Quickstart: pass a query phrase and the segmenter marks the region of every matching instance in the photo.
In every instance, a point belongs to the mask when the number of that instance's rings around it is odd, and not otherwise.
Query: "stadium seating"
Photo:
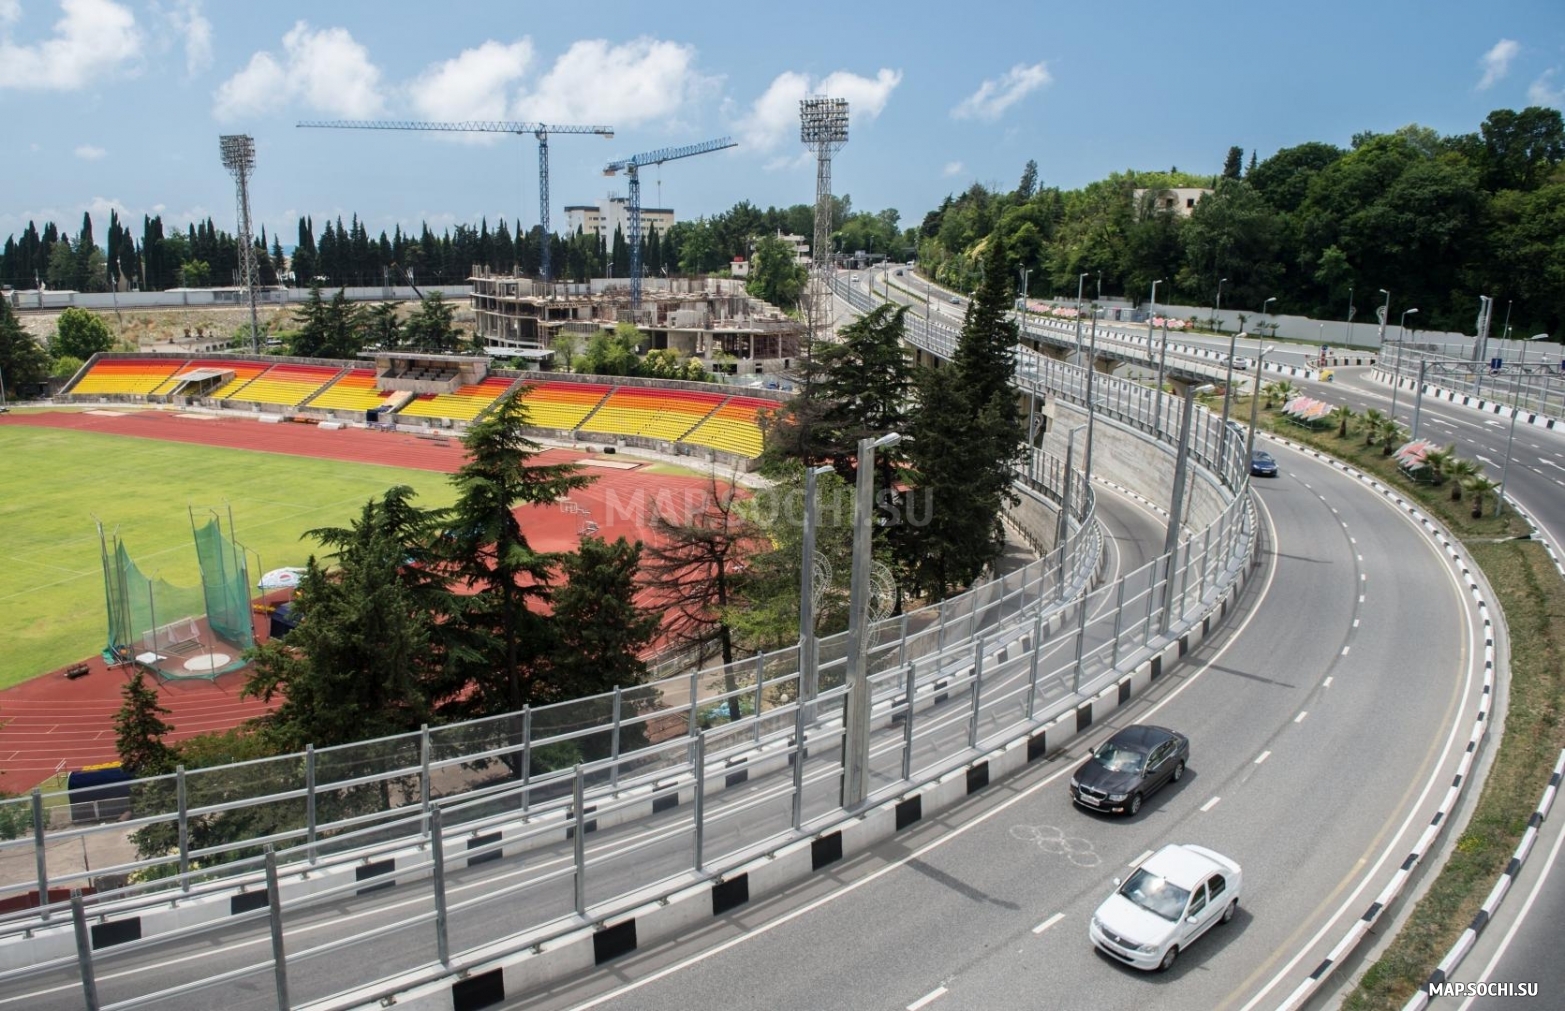
[[[583,420],[614,389],[609,385],[565,382],[528,383],[522,394],[527,411],[528,425],[549,429],[570,430],[577,428]]]
[[[772,409],[778,406],[772,401],[739,396],[728,399],[704,422],[684,437],[683,442],[701,445],[751,458],[759,456],[762,449],[763,439],[757,416],[761,410]]]
[[[478,417],[515,383],[515,379],[491,376],[478,383],[459,387],[455,392],[438,394],[422,394],[398,411],[398,417],[424,417],[465,421]]]
[[[312,408],[337,409],[360,411],[373,410],[383,405],[394,393],[377,390],[374,369],[352,369],[312,399],[308,406]]]
[[[580,427],[581,431],[656,438],[677,442],[723,401],[722,395],[660,388],[616,387],[604,403]]]
[[[112,359],[100,359],[68,392],[78,395],[148,395],[184,366],[184,360]]]
[[[188,362],[179,368],[163,383],[153,390],[149,395],[162,396],[173,394],[179,389],[183,377],[198,369],[233,371],[234,375],[230,381],[211,391],[208,396],[220,399],[228,396],[265,371],[269,367],[266,363],[228,359],[196,359]]]
[[[293,364],[275,365],[226,399],[238,402],[288,406],[297,406],[337,377],[343,370],[334,367]]]

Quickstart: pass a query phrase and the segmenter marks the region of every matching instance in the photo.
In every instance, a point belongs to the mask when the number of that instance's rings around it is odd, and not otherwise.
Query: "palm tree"
[[[1329,414],[1329,418],[1338,422],[1338,438],[1346,438],[1349,432],[1349,426],[1356,414],[1348,405],[1342,404],[1335,407]]]
[[[1452,481],[1451,496],[1451,501],[1460,501],[1464,485],[1472,479],[1484,473],[1476,461],[1458,457],[1454,457],[1446,464],[1445,473]]]
[[[1288,380],[1284,379],[1269,384],[1265,389],[1266,401],[1265,406],[1267,410],[1273,409],[1274,399],[1285,404],[1294,396],[1296,390]]]
[[[1425,455],[1423,462],[1427,470],[1430,483],[1437,486],[1443,483],[1447,476],[1448,468],[1455,458],[1455,445],[1442,449],[1429,450]]]
[[[1365,411],[1363,416],[1366,446],[1372,445],[1374,441],[1380,434],[1386,415],[1377,409],[1371,407]]]
[[[1407,430],[1393,419],[1389,418],[1383,418],[1376,431],[1376,437],[1381,443],[1382,456],[1389,456],[1398,447]]]
[[[1491,492],[1497,490],[1500,485],[1481,474],[1468,480],[1467,489],[1473,493],[1472,517],[1476,519],[1482,517],[1485,498]]]

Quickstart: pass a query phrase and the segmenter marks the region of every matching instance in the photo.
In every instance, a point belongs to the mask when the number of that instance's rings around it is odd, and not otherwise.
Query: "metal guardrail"
[[[127,861],[116,872],[178,872],[0,919],[0,989],[46,979],[77,979],[92,1006],[137,1007],[222,980],[272,976],[286,1004],[288,971],[353,946],[360,957],[333,962],[332,992],[403,972],[448,972],[463,952],[501,936],[539,938],[571,928],[625,897],[718,871],[777,841],[844,815],[837,790],[842,768],[846,635],[820,640],[821,693],[801,701],[796,648],[573,702],[375,741],[140,781],[133,788],[133,819],[115,824],[48,831],[38,820],[32,838],[0,844],[0,850],[33,847],[40,887],[86,882],[87,874],[49,878],[47,853],[98,832],[161,826],[178,838],[177,854],[162,861]],[[1103,558],[1097,525],[1083,522],[1052,555],[946,601],[877,624],[870,632],[871,801],[940,774],[978,750],[1021,734],[1165,643],[1253,557],[1257,523],[1243,486],[1242,438],[1224,438],[1218,421],[1203,411],[1193,417],[1189,455],[1234,495],[1215,522],[1184,539],[1174,551],[1107,585],[1091,585]],[[232,931],[265,917],[274,939],[272,959],[223,969],[217,954],[187,966],[189,979],[157,993],[135,993],[136,973],[103,974],[161,940],[203,929],[192,910],[226,897],[219,924]],[[375,929],[286,954],[287,927],[334,898],[362,894],[365,868],[392,871],[397,882],[432,880],[431,889],[400,890],[395,921]],[[1093,388],[1102,415],[1166,441],[1178,426],[1181,403],[1123,381],[1098,377]],[[1022,353],[1019,386],[1083,404],[1085,375],[1077,369]],[[153,905],[181,910],[187,919],[160,934],[106,946],[87,940],[86,924],[152,916]],[[5,945],[64,932],[73,923],[78,943],[22,966],[4,960]],[[1044,495],[1062,477],[1058,462],[1035,453],[1017,483],[1023,494]],[[201,830],[230,813],[263,827],[239,843],[200,844]],[[524,851],[528,859],[490,881],[473,868]],[[277,885],[279,873],[318,884],[286,895]],[[561,749],[604,757],[555,769]],[[446,866],[460,842],[467,867],[456,884]],[[752,712],[730,721],[730,700]],[[42,794],[24,802],[41,812]],[[115,981],[99,994],[98,977]]]

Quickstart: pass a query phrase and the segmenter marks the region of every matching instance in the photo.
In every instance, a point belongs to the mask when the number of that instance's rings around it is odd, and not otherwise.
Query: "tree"
[[[51,342],[51,352],[57,356],[68,356],[83,360],[89,359],[95,354],[111,350],[114,346],[114,339],[108,327],[100,317],[82,308],[70,307],[62,312],[56,324],[56,332]]]
[[[563,556],[559,570],[565,583],[553,592],[552,613],[555,635],[548,679],[550,694],[560,699],[575,699],[641,683],[647,670],[640,656],[658,632],[660,616],[636,603],[637,577],[643,551],[641,542],[630,543],[622,537],[612,543],[594,535],[582,538],[576,551]]]
[[[54,357],[50,369],[50,377],[61,379],[68,379],[81,369],[84,364],[82,360],[68,355]]]
[[[197,259],[188,261],[182,265],[180,275],[180,283],[183,288],[199,288],[211,286],[211,267],[206,261]]]
[[[369,308],[365,322],[365,335],[367,342],[383,350],[396,350],[403,344],[403,327],[399,317],[399,306],[394,302],[376,303]]]
[[[44,381],[49,375],[49,353],[21,327],[8,299],[0,297],[0,378],[7,386],[7,391],[14,391],[23,384],[32,384]]]
[[[1364,443],[1366,447],[1371,445],[1384,434],[1384,425],[1388,418],[1386,414],[1375,408],[1368,408],[1363,415],[1365,439]]]
[[[163,720],[173,712],[161,704],[156,690],[148,685],[139,667],[121,690],[122,704],[114,719],[116,751],[123,769],[135,777],[153,777],[173,772],[176,762],[176,752],[163,739],[176,728]]]
[[[1236,180],[1241,178],[1243,166],[1243,148],[1236,146],[1231,146],[1228,150],[1222,171],[1222,178]]]
[[[1473,494],[1473,501],[1471,516],[1475,519],[1481,518],[1483,514],[1483,508],[1486,498],[1492,493],[1498,490],[1499,485],[1484,475],[1480,474],[1468,480],[1467,489]]]
[[[900,564],[915,589],[939,600],[953,587],[967,585],[977,578],[995,551],[996,505],[974,480],[969,457],[973,435],[972,413],[954,369],[946,367],[921,370],[918,379],[918,408],[910,422],[907,455],[912,495],[926,495],[935,505],[926,523],[915,527],[901,546]]]
[[[74,286],[77,273],[77,261],[68,241],[63,237],[53,245],[48,257],[46,279],[50,288],[56,290],[71,290]]]
[[[1451,502],[1460,501],[1465,484],[1484,472],[1476,461],[1470,459],[1454,457],[1446,464],[1445,472],[1451,480]]]
[[[1345,403],[1337,406],[1329,413],[1329,418],[1338,422],[1338,437],[1344,439],[1348,436],[1350,425],[1355,416],[1355,412]]]
[[[617,324],[613,332],[598,332],[588,339],[586,351],[572,362],[572,368],[578,372],[595,375],[632,376],[639,374],[641,364],[636,350],[645,337],[632,323],[622,322]]]
[[[1565,123],[1559,110],[1533,105],[1519,112],[1502,109],[1491,112],[1480,128],[1482,143],[1479,159],[1485,187],[1491,191],[1537,189],[1565,159]]]
[[[432,539],[441,514],[413,506],[413,489],[397,485],[364,505],[357,520],[345,528],[320,528],[306,534],[332,550],[327,557],[336,564],[329,572],[312,555],[293,601],[298,626],[284,639],[273,639],[255,648],[243,694],[269,701],[280,694],[284,700],[274,711],[256,720],[280,748],[291,750],[382,737],[416,729],[429,718],[429,685],[435,681],[446,652],[442,647],[446,621],[455,609],[455,599],[429,562]]]
[[[713,473],[707,492],[698,503],[687,503],[687,509],[673,515],[661,508],[654,513],[652,524],[656,538],[646,549],[646,582],[654,605],[664,612],[664,632],[676,642],[697,646],[704,656],[707,646],[715,644],[725,668],[725,689],[733,692],[734,641],[729,609],[738,602],[735,582],[744,558],[760,545],[760,530],[737,509],[738,493],[735,483],[720,484]],[[735,721],[741,717],[738,698],[729,698],[729,715]]]
[[[820,374],[817,393],[827,405],[819,420],[839,474],[850,480],[855,472],[858,441],[904,430],[912,384],[911,366],[903,342],[906,308],[881,303],[862,317],[839,329],[840,342],[823,344],[814,363]],[[880,488],[889,488],[898,453],[894,450],[877,452]]]
[[[312,285],[310,298],[293,316],[299,328],[292,337],[291,351],[295,356],[342,359],[353,359],[364,344],[364,309],[348,301],[344,289],[339,289],[330,302],[325,302],[319,285]]]
[[[1032,199],[1037,191],[1039,174],[1037,162],[1030,158],[1026,164],[1015,194],[1018,199],[1024,202]]]
[[[459,349],[462,336],[453,323],[455,306],[446,302],[441,292],[434,291],[422,299],[403,327],[403,340],[406,346],[432,353],[450,353]]]
[[[792,247],[774,235],[761,237],[756,244],[750,279],[746,285],[747,292],[755,297],[784,309],[797,307],[807,279],[807,270],[795,262]]]
[[[552,572],[562,561],[558,556],[532,549],[516,511],[524,505],[547,505],[593,481],[574,464],[533,464],[541,448],[524,434],[528,414],[520,396],[505,396],[488,415],[472,425],[463,441],[467,459],[452,479],[457,491],[442,551],[449,576],[475,591],[463,600],[459,622],[474,638],[498,645],[497,651],[455,665],[456,688],[467,693],[451,699],[449,710],[466,715],[514,711],[548,693],[535,677],[540,661],[551,653],[550,629],[544,616],[528,605],[547,603]]]

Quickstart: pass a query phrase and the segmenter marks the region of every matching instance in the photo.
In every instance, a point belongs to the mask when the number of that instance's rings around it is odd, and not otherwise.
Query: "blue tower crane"
[[[731,138],[725,137],[680,147],[670,147],[640,154],[609,163],[604,170],[604,175],[611,176],[621,171],[626,172],[629,182],[630,247],[631,259],[631,305],[634,310],[641,307],[642,269],[641,203],[639,169],[648,165],[660,165],[665,162],[690,157],[737,146]]]

